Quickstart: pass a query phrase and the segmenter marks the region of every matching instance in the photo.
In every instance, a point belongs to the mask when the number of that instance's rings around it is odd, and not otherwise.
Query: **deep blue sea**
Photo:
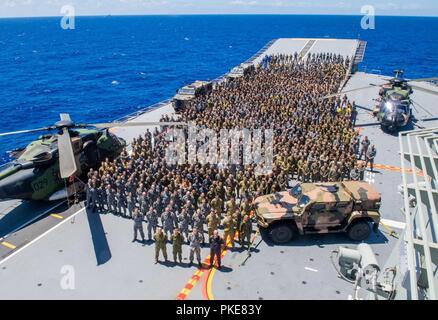
[[[207,15],[203,16],[170,16],[80,17],[76,19],[76,30],[61,30],[59,18],[40,18],[0,19],[0,132],[34,128],[52,124],[59,119],[58,113],[67,112],[77,122],[99,122],[110,121],[172,96],[176,89],[195,80],[214,79],[251,56],[273,38],[286,37],[309,37],[358,38],[368,41],[366,56],[361,68],[370,72],[390,75],[395,68],[405,68],[407,78],[438,76],[438,18],[398,17],[376,17],[376,30],[361,30],[359,16],[242,15],[222,16]],[[29,143],[36,134],[0,138],[0,163],[7,161],[6,151]]]

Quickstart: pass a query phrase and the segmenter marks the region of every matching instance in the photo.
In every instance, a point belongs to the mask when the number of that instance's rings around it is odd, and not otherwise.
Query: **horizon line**
[[[360,17],[364,16],[360,14],[340,13],[273,13],[180,13],[182,14],[174,13],[147,13],[143,14],[79,14],[74,16],[77,17],[127,17],[131,16],[135,17],[144,16],[225,16],[229,15],[242,16],[343,16]],[[56,15],[27,16],[0,16],[0,19],[15,19],[38,18],[62,18],[63,16],[61,13]],[[376,14],[375,17],[401,17],[430,18],[438,18],[438,15],[406,15]]]

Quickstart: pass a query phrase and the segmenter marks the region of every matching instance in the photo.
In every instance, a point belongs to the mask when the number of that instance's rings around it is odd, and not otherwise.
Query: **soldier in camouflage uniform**
[[[163,256],[166,262],[168,261],[167,255],[166,244],[168,239],[166,234],[165,234],[161,228],[157,228],[157,230],[154,236],[155,244],[155,264],[157,264],[159,260],[159,256],[160,250],[163,254]]]
[[[190,265],[194,264],[193,263],[195,253],[200,268],[202,267],[201,256],[200,252],[201,248],[202,237],[196,228],[194,228],[192,232],[189,236],[188,238],[190,250],[189,258],[190,262]]]
[[[135,198],[132,193],[133,192],[129,192],[126,198],[127,209],[128,217],[132,218],[131,217],[133,216],[133,212],[135,207]]]
[[[167,233],[169,233],[171,238],[173,232],[174,227],[175,229],[175,222],[176,218],[173,212],[172,213],[169,207],[167,207],[161,216],[161,220],[163,228],[164,233],[167,235]]]
[[[114,191],[109,184],[106,191],[107,200],[108,212],[112,213],[116,213],[116,203]]]
[[[188,239],[189,231],[189,227],[191,223],[191,219],[189,215],[188,214],[186,209],[183,209],[181,213],[177,216],[179,230],[180,230],[183,235],[185,235],[186,239]]]
[[[206,221],[208,230],[208,234],[209,238],[213,235],[214,229],[215,231],[220,223],[220,218],[216,212],[212,211],[211,211],[209,215],[206,217]]]
[[[320,180],[320,166],[318,161],[316,161],[312,163],[311,170],[311,181],[314,182],[319,182]]]
[[[155,235],[156,230],[158,226],[158,215],[156,211],[153,207],[150,207],[149,211],[146,214],[146,219],[148,223],[147,227],[148,235],[148,240],[150,241],[152,237],[152,231]]]
[[[205,218],[203,214],[202,213],[201,209],[198,209],[194,214],[192,217],[191,221],[192,225],[192,229],[197,228],[199,232],[202,236],[202,244],[205,244],[204,230],[204,226]]]
[[[97,188],[97,195],[98,207],[100,212],[105,212],[106,200],[106,192],[103,186],[102,185]]]
[[[252,229],[252,223],[250,218],[249,215],[245,215],[240,225],[239,230],[239,238],[241,247],[244,248],[245,246],[245,239],[248,246],[249,249],[251,239]]]
[[[126,215],[126,211],[125,196],[121,189],[118,189],[115,197],[117,205],[117,213],[122,216],[125,217]]]
[[[182,262],[182,245],[184,242],[184,238],[179,229],[177,228],[175,228],[173,233],[172,238],[173,258],[175,263],[177,263],[177,257],[179,261],[181,264]]]
[[[91,212],[95,213],[97,206],[97,192],[96,188],[95,183],[94,181],[90,181],[87,185],[87,208],[91,208]]]
[[[236,229],[235,222],[232,216],[233,215],[227,215],[222,222],[222,224],[224,232],[224,241],[226,245],[227,246],[228,246],[227,242],[229,237],[232,248],[234,248],[234,238]]]
[[[133,219],[134,221],[134,238],[132,242],[138,241],[137,240],[137,234],[139,231],[143,242],[145,241],[145,237],[143,229],[143,217],[140,212],[138,208],[135,208],[134,213]]]
[[[220,216],[221,216],[223,207],[223,202],[219,197],[217,194],[214,199],[211,201],[211,205],[210,205],[212,209],[213,210]],[[211,236],[210,234],[209,236]]]
[[[350,175],[350,179],[354,181],[359,181],[360,179],[360,172],[357,166],[356,166],[351,170]]]
[[[237,209],[237,205],[235,201],[234,197],[230,197],[232,198],[228,201],[227,201],[225,205],[227,215],[228,214],[233,214],[235,213]]]
[[[328,182],[328,178],[329,170],[326,164],[323,164],[323,165],[320,170],[320,181],[323,182]]]

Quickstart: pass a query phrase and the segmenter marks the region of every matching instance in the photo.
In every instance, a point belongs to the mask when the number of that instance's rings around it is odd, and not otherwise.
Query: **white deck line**
[[[0,265],[4,264],[6,262],[22,251],[38,241],[68,221],[69,221],[80,213],[86,209],[84,208],[81,209],[70,216],[66,218],[61,222],[51,228],[39,236],[22,247],[15,251],[4,259],[0,261]]]

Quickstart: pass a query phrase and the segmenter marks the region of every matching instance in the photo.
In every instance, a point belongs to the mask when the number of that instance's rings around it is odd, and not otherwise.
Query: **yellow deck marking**
[[[64,219],[64,217],[60,215],[56,214],[51,214],[52,217],[59,219]]]
[[[212,290],[212,284],[215,272],[216,272],[216,268],[213,268],[210,273],[208,278],[207,285],[207,296],[209,300],[215,300]]]
[[[215,300],[214,297],[212,290],[212,282],[217,269],[215,267],[211,269],[208,275],[207,286],[207,288],[206,288],[208,300]],[[221,256],[221,261],[229,251],[229,246],[231,245],[231,241],[228,239],[225,250],[222,251]],[[235,232],[234,242],[239,241],[239,233],[237,232]]]
[[[7,242],[5,242],[5,241],[1,243],[2,245],[8,248],[13,250],[16,249],[16,246]]]

